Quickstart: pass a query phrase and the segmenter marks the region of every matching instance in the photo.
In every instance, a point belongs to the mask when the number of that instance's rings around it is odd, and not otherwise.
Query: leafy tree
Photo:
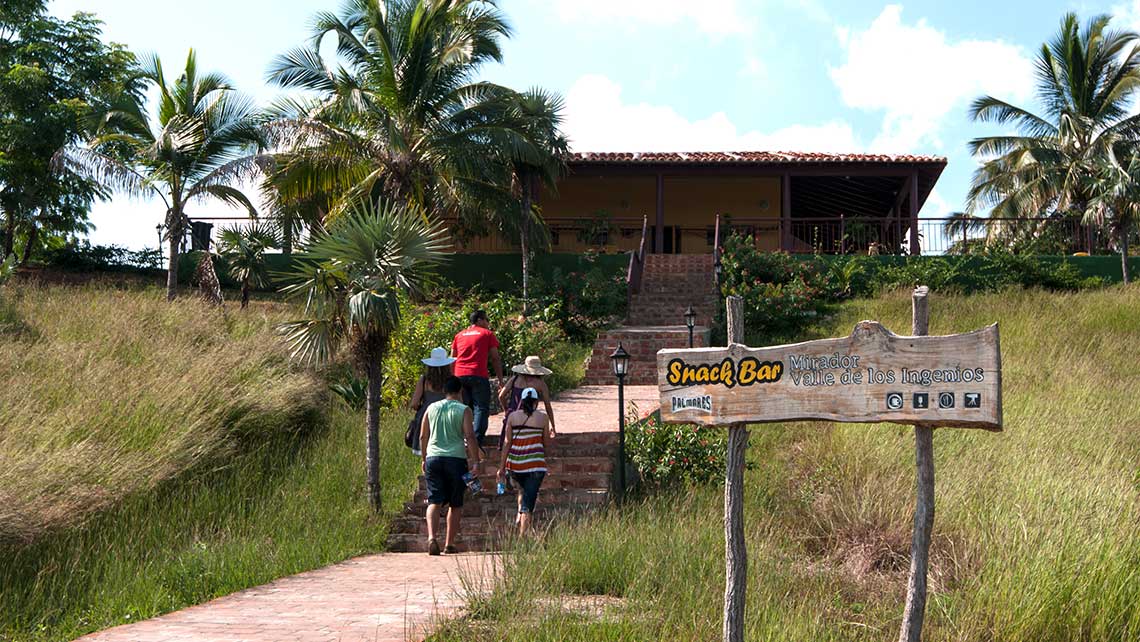
[[[265,260],[265,252],[269,249],[277,248],[280,244],[277,231],[271,224],[260,222],[243,228],[235,226],[222,229],[219,235],[219,252],[228,267],[231,276],[241,282],[241,306],[243,310],[248,304],[251,287],[265,287],[271,282]]]
[[[45,15],[43,1],[16,0],[0,6],[0,215],[3,219],[1,257],[14,253],[17,241],[23,240],[22,262],[26,261],[44,240],[54,237],[66,240],[89,230],[87,217],[92,199],[107,195],[98,185],[77,175],[58,175],[51,159],[61,148],[78,143],[88,131],[88,117],[121,95],[134,96],[139,88],[131,80],[130,71],[135,58],[121,46],[103,43],[101,25],[92,15],[81,13],[66,21]]]
[[[1015,126],[1017,134],[981,137],[970,142],[971,152],[984,162],[975,172],[968,198],[968,211],[989,210],[994,217],[1083,216],[1093,196],[1091,178],[1114,156],[1127,156],[1127,150],[1135,147],[1140,116],[1130,114],[1130,105],[1140,84],[1140,51],[1136,32],[1109,29],[1110,17],[1105,15],[1092,18],[1082,28],[1075,13],[1065,15],[1058,33],[1042,47],[1036,58],[1037,98],[1043,109],[1041,115],[990,96],[978,98],[969,110],[973,120]]]
[[[1140,220],[1140,156],[1133,155],[1125,163],[1113,162],[1103,164],[1089,180],[1088,191],[1093,195],[1085,215],[1086,221],[1101,226],[1111,233],[1121,257],[1123,283],[1130,283],[1130,272],[1128,262],[1130,237],[1137,231],[1137,224]]]
[[[529,313],[529,265],[532,253],[531,246],[535,236],[533,230],[543,231],[542,222],[536,214],[533,202],[534,192],[540,182],[554,192],[557,180],[565,174],[566,168],[563,159],[568,150],[568,141],[560,130],[564,102],[556,95],[537,88],[513,96],[510,116],[514,127],[526,140],[526,145],[514,145],[505,151],[510,165],[514,192],[521,207],[517,225],[522,261],[523,314]]]
[[[368,493],[371,505],[378,512],[381,507],[378,438],[381,397],[382,365],[393,332],[398,328],[400,311],[397,293],[420,294],[433,269],[445,259],[446,229],[437,222],[430,222],[418,208],[370,202],[352,207],[326,231],[315,234],[305,248],[308,259],[297,270],[285,292],[304,301],[304,318],[282,325],[295,358],[313,364],[328,363],[342,343],[346,343],[354,362],[367,378],[366,413],[366,449]]]
[[[340,13],[318,12],[310,45],[285,53],[273,62],[268,79],[285,89],[306,91],[307,98],[293,98],[277,103],[272,130],[282,151],[272,180],[284,202],[318,196],[328,198],[331,218],[364,200],[378,198],[415,204],[429,215],[457,217],[464,225],[485,226],[510,209],[510,172],[502,150],[514,150],[513,156],[531,160],[542,155],[511,122],[514,91],[476,78],[483,63],[501,60],[500,38],[510,34],[504,18],[491,1],[474,0],[349,0]],[[322,59],[318,45],[328,34],[336,36],[338,61]]]
[[[191,49],[181,74],[172,82],[168,82],[159,58],[151,57],[137,70],[141,79],[159,90],[157,110],[151,119],[140,101],[125,95],[102,114],[99,134],[87,148],[70,148],[62,156],[63,165],[106,186],[131,193],[159,195],[166,207],[165,236],[169,243],[167,298],[173,300],[177,293],[178,266],[182,243],[190,224],[185,210],[191,201],[213,198],[245,209],[255,218],[258,212],[248,197],[232,185],[256,178],[272,159],[258,152],[266,146],[260,115],[251,99],[235,91],[224,76],[214,73],[199,74],[195,53]]]

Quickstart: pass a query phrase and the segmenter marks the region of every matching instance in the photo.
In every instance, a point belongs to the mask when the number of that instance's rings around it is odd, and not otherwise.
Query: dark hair
[[[481,309],[478,309],[471,313],[469,317],[471,325],[475,325],[479,320],[487,320],[487,316],[485,310]]]
[[[539,400],[533,397],[527,397],[522,399],[521,398],[520,407],[527,416],[529,418],[533,413],[537,407]]]
[[[430,388],[434,390],[443,390],[447,379],[451,376],[452,371],[450,366],[427,366],[424,375],[425,382],[430,385]]]
[[[459,393],[462,389],[462,382],[458,377],[452,376],[448,376],[443,385],[443,389],[446,394],[454,394]]]

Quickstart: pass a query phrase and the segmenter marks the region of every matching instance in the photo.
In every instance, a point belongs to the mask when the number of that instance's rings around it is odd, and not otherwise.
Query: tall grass
[[[0,640],[63,640],[119,623],[145,618],[285,575],[383,548],[388,520],[369,511],[363,485],[363,417],[327,396],[325,381],[291,366],[272,326],[288,312],[278,305],[254,303],[248,311],[222,313],[189,300],[166,304],[158,290],[127,292],[96,288],[3,290],[6,303],[0,324],[0,518]],[[418,461],[401,444],[405,415],[387,416],[381,429],[384,502],[393,509],[412,493]]]
[[[1021,291],[970,297],[932,297],[931,333],[963,332],[999,320],[1002,334],[1005,433],[944,429],[935,433],[937,508],[925,640],[1126,641],[1140,638],[1140,435],[1140,381],[1136,346],[1140,336],[1140,287],[1068,295]],[[905,591],[914,485],[913,431],[900,426],[802,424],[752,426],[745,514],[749,559],[748,640],[892,640],[896,638]],[[500,640],[719,639],[723,583],[722,497],[718,488],[694,488],[671,495],[646,497],[568,529],[552,531],[539,545],[519,548],[507,556],[505,574],[490,597],[471,597],[471,617],[445,625],[437,640]],[[904,334],[910,327],[909,297],[899,294],[845,305],[827,331],[842,336],[860,319],[873,318]],[[583,613],[568,596],[603,594],[617,597],[604,612]]]

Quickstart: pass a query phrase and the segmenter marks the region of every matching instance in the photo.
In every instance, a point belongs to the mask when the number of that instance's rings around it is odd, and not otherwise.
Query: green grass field
[[[288,313],[282,304],[256,303],[247,311],[210,309],[189,298],[168,305],[157,288],[129,291],[92,287],[9,287],[0,291],[0,508],[0,640],[65,640],[116,624],[145,618],[286,575],[384,548],[388,517],[372,515],[364,493],[363,418],[329,395],[323,378],[291,366],[273,325]],[[413,492],[419,462],[402,447],[405,416],[395,412],[381,426],[384,503],[392,511]]]
[[[1024,291],[967,297],[931,297],[931,334],[967,331],[998,320],[1002,334],[1005,433],[944,429],[935,432],[937,508],[924,641],[1131,641],[1140,637],[1140,287],[1066,295]],[[913,434],[906,427],[801,423],[752,427],[745,515],[750,569],[746,633],[749,640],[895,640],[901,616],[908,565],[914,479]],[[518,548],[506,557],[504,576],[489,596],[471,597],[469,617],[445,624],[434,640],[720,640],[723,587],[723,497],[713,486],[641,498],[597,516],[575,528],[552,531],[539,544]],[[877,319],[902,334],[910,328],[910,297],[901,293],[880,299],[847,303],[822,334],[843,335],[860,319]]]

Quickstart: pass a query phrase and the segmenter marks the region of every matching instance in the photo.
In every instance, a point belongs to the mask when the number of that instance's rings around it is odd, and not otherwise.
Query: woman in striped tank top
[[[501,464],[497,476],[501,483],[508,473],[517,484],[519,505],[517,521],[520,535],[525,535],[529,529],[539,490],[547,472],[545,456],[549,443],[548,429],[549,419],[546,413],[537,409],[539,402],[539,394],[535,388],[527,388],[521,393],[520,408],[509,415],[504,430]]]

